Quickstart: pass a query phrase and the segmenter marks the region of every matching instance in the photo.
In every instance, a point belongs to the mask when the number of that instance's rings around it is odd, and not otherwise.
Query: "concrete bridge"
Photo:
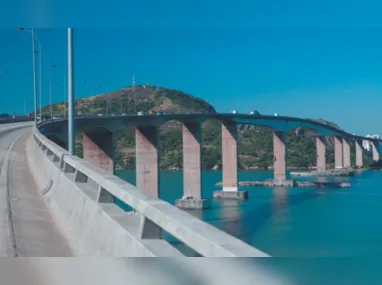
[[[248,194],[246,191],[238,191],[238,157],[237,148],[238,134],[237,125],[241,124],[267,127],[273,131],[274,171],[273,185],[292,186],[293,181],[287,180],[286,171],[286,155],[287,151],[286,138],[286,132],[299,128],[306,129],[306,136],[312,136],[316,138],[317,161],[317,171],[326,171],[326,148],[323,137],[330,136],[334,137],[335,169],[346,169],[351,167],[350,158],[350,140],[355,141],[356,151],[356,166],[363,167],[363,157],[362,140],[371,141],[374,160],[379,160],[379,140],[351,134],[329,125],[312,120],[292,117],[280,116],[208,113],[199,114],[177,114],[136,116],[136,115],[105,117],[81,117],[76,119],[76,125],[83,135],[83,155],[84,159],[114,175],[115,131],[123,125],[130,125],[136,127],[136,158],[137,188],[154,197],[159,197],[159,155],[158,148],[159,144],[158,127],[169,121],[177,121],[183,124],[183,179],[184,185],[183,196],[175,202],[178,207],[186,209],[203,209],[209,207],[209,202],[202,197],[201,165],[201,151],[202,139],[201,124],[210,119],[220,120],[222,127],[222,155],[223,189],[214,194],[221,199],[246,199]],[[44,134],[53,141],[65,148],[67,143],[67,120],[53,121],[47,121],[40,124],[39,128],[44,130]]]
[[[222,257],[249,256],[266,258],[267,254],[165,202],[142,191],[104,170],[84,160],[70,154],[63,148],[49,140],[34,127],[30,130],[33,123],[0,126],[0,146],[3,150],[0,183],[0,256],[32,257],[67,256],[131,257],[140,256],[160,256],[183,257],[182,253],[163,238],[163,233],[169,234],[195,251],[201,256]],[[130,207],[132,211],[124,211],[115,203],[117,199]]]
[[[238,198],[248,195],[238,190],[237,171],[237,124],[248,124],[269,127],[274,132],[275,184],[286,180],[285,156],[286,152],[285,132],[297,128],[308,129],[307,135],[317,137],[318,169],[325,170],[325,146],[322,136],[335,136],[336,167],[346,168],[350,166],[349,140],[356,140],[357,165],[362,166],[362,149],[359,142],[363,140],[372,141],[375,160],[379,159],[378,148],[379,140],[356,136],[315,121],[289,117],[259,116],[224,114],[175,114],[163,115],[104,117],[81,117],[76,119],[77,129],[83,132],[84,160],[69,154],[65,148],[67,141],[67,120],[41,122],[36,129],[30,122],[0,126],[0,140],[4,141],[0,182],[1,192],[0,256],[105,256],[116,257],[139,256],[161,256],[182,257],[181,253],[163,238],[163,233],[168,233],[202,256],[220,257],[231,256],[265,257],[267,254],[159,199],[158,128],[167,121],[174,120],[183,123],[184,179],[184,196],[177,201],[177,206],[187,208],[206,208],[209,202],[202,198],[201,183],[201,125],[205,120],[216,119],[222,122],[223,184],[222,194],[224,198]],[[136,128],[137,182],[136,187],[114,176],[115,131],[123,124],[130,124]],[[130,207],[131,211],[123,211],[115,202],[120,201]]]

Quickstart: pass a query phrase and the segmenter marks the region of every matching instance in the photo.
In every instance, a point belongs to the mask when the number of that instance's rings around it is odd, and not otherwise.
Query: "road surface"
[[[68,242],[56,227],[53,212],[48,206],[41,193],[42,189],[38,189],[30,171],[27,162],[25,152],[25,147],[26,141],[31,133],[31,128],[26,128],[4,131],[0,127],[0,169],[1,193],[2,217],[1,222],[3,244],[1,250],[3,256],[28,257],[67,257],[73,255]]]

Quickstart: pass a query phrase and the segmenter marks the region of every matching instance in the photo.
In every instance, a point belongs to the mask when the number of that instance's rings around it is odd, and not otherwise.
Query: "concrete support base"
[[[247,200],[248,198],[248,191],[215,191],[213,194],[214,199],[223,200]]]
[[[238,187],[223,186],[223,191],[232,192],[237,192],[238,191]]]
[[[279,186],[286,187],[294,187],[295,185],[295,181],[293,180],[283,180],[273,179],[269,179],[267,180],[266,180],[264,185],[268,187],[275,187]]]
[[[177,199],[175,202],[176,207],[177,207],[181,209],[192,210],[201,210],[210,208],[210,204],[208,200],[207,199],[187,198],[183,198],[181,199]]]

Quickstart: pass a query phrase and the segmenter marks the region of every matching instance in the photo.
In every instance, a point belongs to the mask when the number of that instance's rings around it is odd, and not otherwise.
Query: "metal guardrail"
[[[138,189],[134,186],[115,176],[109,174],[105,171],[80,158],[71,155],[64,149],[54,143],[41,134],[37,128],[34,128],[33,135],[35,141],[41,150],[49,157],[55,166],[59,168],[63,175],[68,176],[77,187],[83,190],[90,186],[97,191],[96,196],[96,201],[100,207],[104,204],[109,203],[114,203],[114,199],[117,198],[124,203],[129,206],[136,212],[140,214],[142,218],[139,232],[140,238],[157,238],[156,233],[163,231],[167,232],[203,256],[214,257],[268,257],[269,255],[218,229],[202,221],[166,202],[162,200],[152,197]]]

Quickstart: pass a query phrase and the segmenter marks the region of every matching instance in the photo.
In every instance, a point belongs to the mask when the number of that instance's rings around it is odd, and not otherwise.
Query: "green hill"
[[[137,113],[139,111],[163,112],[170,113],[197,112],[216,112],[213,106],[201,99],[180,91],[152,86],[136,86],[91,97],[83,98],[76,101],[76,111],[85,114]],[[273,143],[271,130],[262,127],[239,125],[239,134],[238,150],[239,158],[239,167],[245,169],[268,168],[273,166]],[[181,124],[172,121],[162,126],[160,132],[160,168],[165,169],[181,169],[183,156],[182,149],[182,141]],[[287,133],[287,167],[292,168],[307,168],[316,165],[316,150],[314,138],[304,137],[304,129],[298,129]],[[203,134],[202,165],[203,169],[217,169],[221,167],[221,123],[211,119],[203,124]],[[131,170],[135,168],[135,142],[134,131],[132,127],[125,126],[117,132],[117,147],[116,160],[118,167]],[[332,165],[334,161],[333,150],[333,142],[332,138],[327,138],[327,163]],[[63,102],[53,105],[53,114],[62,114],[64,109]],[[77,134],[77,152],[80,157],[82,153],[81,134]],[[365,165],[371,164],[371,153],[366,152]],[[340,129],[336,124],[319,119],[316,120],[333,126]],[[49,106],[43,108],[43,113],[48,114]],[[354,145],[352,145],[352,163],[354,159]]]

